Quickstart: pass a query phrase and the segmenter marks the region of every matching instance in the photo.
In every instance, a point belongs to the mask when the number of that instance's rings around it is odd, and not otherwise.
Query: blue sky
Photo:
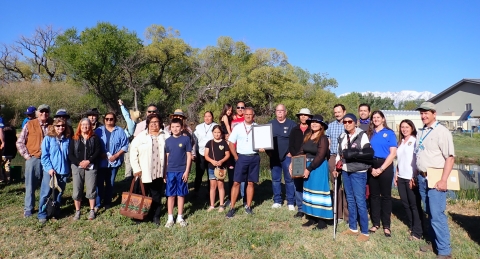
[[[253,49],[262,48],[275,48],[286,53],[290,63],[313,72],[325,72],[338,80],[340,86],[332,91],[338,94],[353,91],[389,91],[412,90],[438,93],[464,78],[480,78],[480,14],[480,1],[475,0],[467,1],[324,1],[207,1],[145,1],[101,1],[50,1],[38,2],[19,0],[2,2],[2,14],[0,18],[0,42],[10,44],[21,35],[30,36],[36,27],[48,25],[63,29],[74,27],[80,30],[95,26],[98,21],[106,21],[136,32],[141,39],[148,25],[159,24],[179,30],[183,39],[193,47],[202,48],[209,45],[215,45],[218,36],[227,36],[243,41]]]

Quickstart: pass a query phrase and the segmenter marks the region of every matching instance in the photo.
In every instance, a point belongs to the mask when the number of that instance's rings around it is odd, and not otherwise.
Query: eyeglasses
[[[242,106],[238,106],[235,108],[240,109],[244,109],[246,108]]]
[[[114,121],[114,118],[105,118],[105,121]]]
[[[343,124],[352,124],[353,122],[353,120],[349,120],[345,121],[344,119]]]
[[[156,110],[147,110],[147,113],[155,113],[158,111]]]
[[[51,113],[47,110],[41,110],[38,112],[43,113]]]
[[[63,127],[64,129],[65,125],[63,124],[58,124],[54,126],[58,128],[60,127]]]

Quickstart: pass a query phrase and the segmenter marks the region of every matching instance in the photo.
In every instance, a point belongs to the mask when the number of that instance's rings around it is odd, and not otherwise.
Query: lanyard
[[[425,130],[426,129],[422,130],[422,136],[421,136],[419,141],[419,145],[422,145],[424,139],[438,126],[439,122],[437,122],[435,126],[424,136],[423,137],[423,132],[424,134]]]
[[[206,125],[204,122],[205,137],[212,126],[213,124],[212,122],[207,130],[206,128]]]
[[[247,132],[247,128],[245,122],[243,122],[245,130],[247,137],[246,141],[247,140],[248,143],[248,135],[251,131],[252,129],[252,125],[251,125],[249,130]]]

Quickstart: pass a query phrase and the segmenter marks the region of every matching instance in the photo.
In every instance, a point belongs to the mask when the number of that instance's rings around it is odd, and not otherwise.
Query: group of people
[[[165,227],[172,227],[175,223],[173,215],[175,202],[179,208],[176,223],[182,226],[188,225],[183,216],[183,208],[188,190],[188,179],[192,163],[196,164],[194,196],[198,195],[205,170],[209,177],[209,211],[215,210],[217,190],[219,195],[219,213],[227,209],[226,218],[235,217],[237,197],[241,195],[245,212],[251,215],[255,183],[259,182],[260,164],[259,152],[264,152],[269,156],[273,195],[273,210],[283,207],[281,180],[284,175],[286,207],[293,212],[297,206],[295,217],[308,219],[302,226],[320,230],[326,228],[329,220],[344,220],[350,227],[343,234],[358,236],[357,240],[366,241],[382,227],[385,237],[391,237],[392,181],[398,188],[400,197],[405,208],[412,241],[428,236],[438,251],[439,256],[450,257],[449,229],[444,211],[446,206],[446,181],[454,162],[454,149],[451,133],[436,121],[435,104],[425,102],[418,109],[424,125],[418,138],[414,123],[404,119],[400,124],[400,135],[398,141],[394,131],[387,126],[384,114],[380,111],[370,112],[369,104],[361,104],[358,109],[359,119],[354,113],[347,113],[344,105],[338,104],[333,107],[334,121],[327,123],[321,115],[314,115],[305,107],[297,113],[298,123],[287,118],[287,109],[283,104],[276,105],[275,118],[271,121],[274,145],[272,150],[253,150],[252,127],[256,125],[254,109],[238,101],[235,114],[231,105],[225,105],[218,119],[220,124],[215,123],[213,112],[204,112],[204,122],[192,129],[187,125],[185,114],[179,109],[169,116],[169,125],[165,125],[154,104],[147,107],[145,119],[140,122],[133,120],[120,99],[119,103],[127,128],[116,127],[117,115],[111,111],[105,114],[101,123],[98,109],[89,110],[73,132],[67,110],[58,110],[52,120],[49,105],[41,104],[35,112],[34,107],[27,108],[28,117],[16,143],[18,152],[25,158],[25,196],[24,217],[31,217],[35,203],[35,189],[40,185],[38,220],[44,224],[47,220],[45,204],[52,191],[50,180],[55,174],[59,189],[56,199],[59,204],[70,172],[73,180],[73,196],[76,211],[73,218],[77,220],[81,218],[80,204],[85,187],[90,207],[88,219],[95,219],[99,208],[110,209],[112,200],[113,188],[119,167],[125,162],[125,176],[126,180],[139,179],[152,199],[150,218],[155,224],[160,225],[161,197],[166,194],[168,217]],[[306,162],[303,178],[292,178],[292,157],[305,154]],[[435,184],[435,188],[428,188],[427,168],[444,168],[441,180]],[[337,208],[333,208],[330,184],[337,180]],[[429,219],[430,235],[424,231],[422,221]],[[368,227],[368,211],[373,226]],[[432,246],[425,246],[422,251],[432,250]],[[398,163],[395,171],[393,162],[396,157]],[[428,218],[423,217],[424,211],[429,214]],[[223,182],[227,174],[228,184]],[[425,206],[422,211],[420,199]]]

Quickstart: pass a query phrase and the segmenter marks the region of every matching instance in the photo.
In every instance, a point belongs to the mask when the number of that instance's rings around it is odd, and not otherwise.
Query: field
[[[118,213],[121,193],[128,188],[128,183],[122,183],[123,175],[122,170],[117,177],[116,193],[113,207],[106,211],[102,208],[96,220],[90,221],[86,219],[88,209],[85,202],[82,206],[82,219],[76,222],[72,220],[74,209],[71,193],[71,183],[67,184],[61,218],[57,220],[50,220],[44,225],[39,224],[36,216],[26,219],[22,217],[24,193],[23,184],[19,183],[0,186],[0,258],[177,258],[435,258],[433,253],[425,255],[417,249],[424,242],[418,241],[408,241],[408,229],[405,223],[404,210],[397,195],[393,201],[392,226],[392,238],[385,238],[382,233],[371,234],[369,242],[357,243],[354,237],[338,235],[335,241],[332,236],[334,226],[329,226],[327,230],[317,231],[300,227],[305,219],[293,219],[293,211],[288,211],[286,206],[276,210],[271,209],[272,201],[271,181],[267,171],[263,170],[261,174],[261,182],[255,187],[254,215],[245,215],[238,202],[237,215],[232,219],[225,219],[224,214],[216,211],[207,212],[206,182],[204,182],[200,197],[196,199],[187,196],[185,217],[189,224],[185,229],[176,225],[170,229],[163,227],[166,221],[166,208],[162,210],[161,226],[157,227],[151,222],[137,224]],[[447,211],[451,233],[451,241],[455,258],[480,258],[480,232],[478,232],[478,223],[480,219],[480,206],[479,201],[459,200],[448,202]],[[347,229],[347,225],[340,222],[337,233]]]

